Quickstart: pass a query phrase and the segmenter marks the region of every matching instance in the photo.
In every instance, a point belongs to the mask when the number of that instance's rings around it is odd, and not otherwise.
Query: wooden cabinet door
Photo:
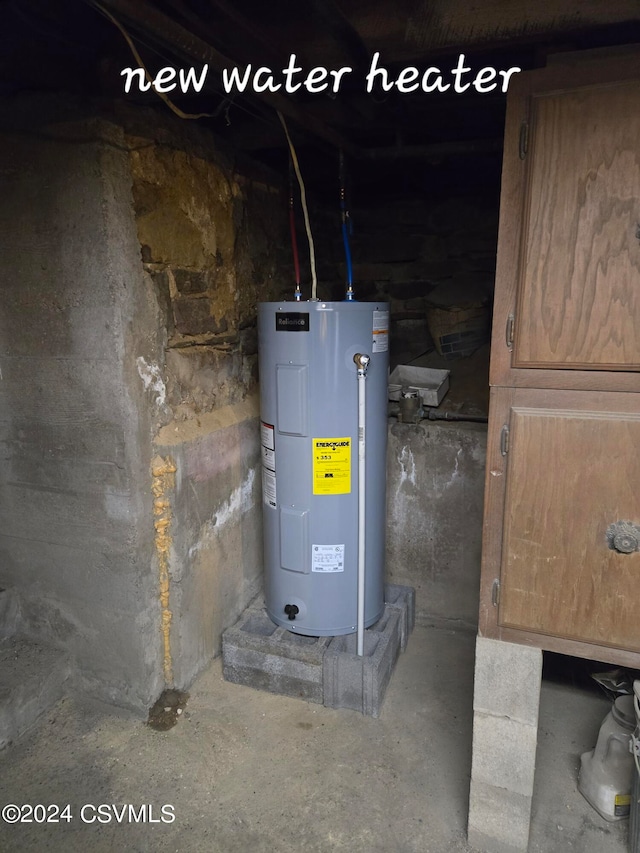
[[[554,650],[631,663],[628,657],[616,655],[615,649],[640,654],[640,551],[632,549],[634,524],[640,541],[640,403],[634,394],[553,391],[493,388],[487,479],[481,630],[491,636],[528,642]],[[616,540],[628,554],[613,548],[613,533],[626,530],[626,538]],[[611,526],[626,521],[625,529]],[[599,654],[594,646],[609,648]]]
[[[629,60],[559,65],[516,78],[510,91],[505,146],[492,357],[491,382],[498,385],[640,391],[640,52]]]

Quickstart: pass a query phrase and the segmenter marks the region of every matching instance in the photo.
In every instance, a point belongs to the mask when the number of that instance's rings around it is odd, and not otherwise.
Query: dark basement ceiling
[[[402,93],[365,90],[365,78],[375,52],[393,80],[405,66],[439,67],[447,81],[462,52],[471,71],[464,80],[470,81],[481,67],[526,69],[543,65],[551,53],[607,47],[640,41],[640,5],[637,0],[568,0],[536,4],[523,0],[315,0],[113,0],[0,0],[2,18],[0,90],[7,106],[21,92],[62,92],[168,110],[155,93],[123,92],[122,68],[137,65],[121,32],[103,13],[109,12],[129,34],[152,75],[164,66],[210,68],[205,86],[196,96],[170,93],[169,97],[184,111],[211,115],[198,121],[212,128],[230,147],[280,169],[287,163],[286,142],[274,109],[284,112],[310,181],[320,191],[334,183],[338,149],[344,149],[354,183],[377,194],[437,191],[440,185],[497,185],[506,96],[498,89],[490,93]],[[222,68],[269,66],[278,81],[293,52],[305,73],[316,65],[330,69],[351,67],[337,94],[226,94],[222,85]]]

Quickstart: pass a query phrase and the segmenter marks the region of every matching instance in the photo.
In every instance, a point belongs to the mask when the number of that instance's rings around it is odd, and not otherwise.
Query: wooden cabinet
[[[510,91],[507,116],[490,379],[492,385],[485,504],[480,630],[483,634],[560,651],[640,667],[640,549],[640,466],[640,47],[628,56],[588,61],[576,57],[542,70],[521,75]]]
[[[640,406],[636,394],[528,389],[492,388],[489,431],[480,627],[483,634],[572,654],[640,666],[640,552],[624,553],[614,548],[610,533],[617,522],[640,521]]]

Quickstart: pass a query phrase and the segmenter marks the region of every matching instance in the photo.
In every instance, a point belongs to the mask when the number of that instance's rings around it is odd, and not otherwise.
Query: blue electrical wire
[[[346,260],[348,289],[351,291],[353,282],[352,263],[346,218],[344,216],[342,224],[342,230],[345,253]]]
[[[342,234],[345,253],[347,277],[347,288],[345,296],[345,301],[354,301],[355,298],[353,288],[353,274],[351,253],[349,241],[350,220],[346,204],[346,198],[344,172],[344,154],[342,150],[340,152],[340,201],[342,224]]]

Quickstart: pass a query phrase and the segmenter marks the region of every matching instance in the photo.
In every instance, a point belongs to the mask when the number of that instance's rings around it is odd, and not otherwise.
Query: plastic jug
[[[640,853],[640,680],[635,680],[634,685],[634,701],[636,717],[636,727],[632,740],[634,761],[633,780],[631,795],[631,804],[629,834],[629,853]]]
[[[631,736],[636,724],[636,720],[632,696],[618,696],[602,723],[595,748],[582,754],[577,788],[602,817],[610,821],[617,821],[628,817],[630,812],[631,790],[635,765],[630,748]]]

